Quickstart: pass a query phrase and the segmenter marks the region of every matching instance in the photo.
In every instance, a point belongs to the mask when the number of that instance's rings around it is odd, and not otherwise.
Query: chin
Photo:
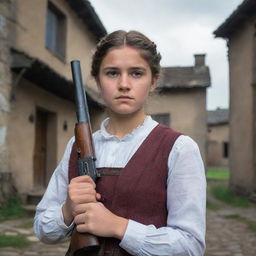
[[[122,106],[115,107],[117,106],[115,106],[107,108],[114,114],[117,115],[133,115],[138,113],[142,111],[143,110],[143,106],[141,107],[136,106],[138,107],[133,106],[124,105]]]
[[[137,112],[133,111],[119,111],[114,113],[117,113],[115,114],[124,115],[131,115]]]
[[[119,110],[121,109],[117,110],[116,110],[112,112],[118,115],[125,115],[123,116],[128,115],[126,116],[131,115],[135,115],[140,111],[136,109],[137,110],[125,109]]]

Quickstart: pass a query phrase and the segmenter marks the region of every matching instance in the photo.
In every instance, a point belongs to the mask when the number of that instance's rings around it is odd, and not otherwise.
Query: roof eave
[[[192,85],[194,86],[188,85],[174,85],[170,86],[162,85],[158,85],[157,89],[162,90],[171,90],[176,89],[174,90],[183,89],[205,89],[211,86],[212,85],[208,84],[206,85]]]
[[[39,87],[47,91],[52,93],[61,98],[74,102],[74,95],[73,82],[69,80],[62,76],[54,70],[49,66],[40,60],[36,58],[31,57],[25,53],[17,50],[13,48],[11,52],[12,60],[11,58],[10,68],[15,72],[19,72],[22,70],[26,71],[22,73],[24,78],[32,82]],[[91,104],[99,108],[104,108],[104,105],[100,99],[90,90],[87,90],[88,100]]]
[[[100,39],[107,34],[107,32],[101,21],[89,1],[85,0],[66,0],[70,6],[84,22],[88,28],[95,36],[98,41]]]
[[[237,29],[237,28],[241,27],[248,18],[254,15],[255,17],[256,9],[256,1],[254,0],[246,0],[240,4],[237,8],[225,21],[225,22],[220,25],[213,33],[216,37],[225,38],[229,38]]]

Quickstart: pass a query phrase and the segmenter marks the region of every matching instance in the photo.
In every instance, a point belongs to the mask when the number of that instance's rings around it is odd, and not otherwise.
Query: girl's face
[[[127,114],[133,114],[139,112],[144,112],[144,105],[148,96],[150,91],[153,91],[156,86],[157,77],[152,77],[152,75],[150,67],[146,60],[141,57],[140,51],[131,47],[126,46],[119,48],[115,48],[109,51],[102,61],[99,72],[97,83],[102,95],[104,101],[106,105],[112,113],[124,115]]]

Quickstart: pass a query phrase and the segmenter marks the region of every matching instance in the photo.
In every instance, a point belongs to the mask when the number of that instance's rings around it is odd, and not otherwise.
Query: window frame
[[[45,28],[45,45],[46,49],[50,51],[53,55],[57,57],[61,60],[65,62],[66,58],[66,44],[67,38],[66,40],[67,30],[67,20],[66,15],[62,12],[53,4],[49,1],[47,7],[46,15]]]
[[[171,126],[171,114],[169,113],[156,113],[158,114],[153,114],[151,115],[152,119],[153,119],[159,123],[165,125],[169,127]],[[166,119],[163,123],[161,120],[161,119]]]

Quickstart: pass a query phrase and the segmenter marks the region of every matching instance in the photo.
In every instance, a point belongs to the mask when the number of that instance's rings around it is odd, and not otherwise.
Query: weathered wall
[[[206,138],[206,125],[207,121],[206,100],[206,89],[204,89],[170,90],[160,94],[153,94],[150,98],[147,105],[147,112],[151,114],[170,113],[171,118],[171,122],[170,127],[192,137],[198,144],[200,149],[203,160],[205,160]]]
[[[229,56],[230,78],[230,157],[231,179],[231,183],[232,187],[245,192],[252,191],[255,186],[253,182],[255,177],[255,172],[253,168],[253,120],[255,113],[253,113],[253,98],[252,75],[252,65],[254,28],[255,21],[252,21],[245,24],[242,30],[240,30],[230,39],[229,46]]]
[[[83,71],[84,82],[90,86],[94,86],[94,81],[89,77],[91,55],[94,48],[96,40],[93,34],[89,31],[84,23],[70,7],[66,1],[62,0],[50,0],[66,17],[67,22],[66,49],[66,57],[64,61],[54,55],[52,52],[45,47],[45,29],[47,5],[48,1],[46,0],[17,0],[16,17],[19,26],[16,26],[16,40],[14,46],[18,49],[25,52],[30,55],[41,60],[42,61],[47,64],[63,76],[70,80],[71,80],[70,64],[70,60],[77,59],[81,60],[81,67]]]
[[[45,91],[31,83],[22,79],[16,90],[15,95],[15,100],[12,105],[12,110],[10,114],[10,121],[12,125],[9,128],[9,134],[8,138],[10,147],[10,162],[12,171],[16,181],[16,186],[21,193],[33,188],[33,163],[35,140],[35,127],[36,109],[39,107],[48,111],[56,115],[56,127],[54,124],[50,132],[54,132],[57,137],[52,139],[54,140],[47,142],[51,144],[57,143],[57,152],[54,152],[56,156],[55,162],[52,162],[51,170],[53,171],[55,167],[62,157],[67,141],[73,136],[73,132],[75,120],[75,108],[74,104]],[[63,125],[65,121],[67,124],[67,131],[64,132]],[[29,120],[31,116],[35,119],[32,121]]]
[[[10,106],[9,101],[11,89],[11,78],[9,68],[9,50],[11,41],[10,35],[10,31],[12,24],[10,20],[12,16],[12,5],[11,1],[6,0],[2,0],[0,3],[0,164],[0,202],[14,192],[11,184],[12,180],[10,170],[8,155],[8,146],[6,138],[7,138],[8,126],[8,117],[10,110]]]
[[[10,146],[10,164],[16,183],[17,188],[20,193],[24,193],[30,191],[34,188],[33,165],[35,141],[35,121],[37,108],[41,108],[50,113],[54,120],[49,120],[48,139],[47,144],[48,142],[47,150],[51,150],[53,146],[56,150],[52,149],[49,155],[52,159],[47,162],[47,178],[48,180],[63,155],[67,142],[74,134],[74,127],[76,122],[75,107],[74,103],[60,98],[42,89],[26,80],[22,79],[15,90],[15,97],[12,103],[12,107],[10,115],[10,123],[12,124],[9,128],[8,142]],[[102,118],[102,111],[98,110],[94,110],[91,115],[92,129],[95,130],[99,127],[99,119]],[[67,130],[64,130],[64,124],[67,124]],[[35,119],[30,122],[31,115]]]

